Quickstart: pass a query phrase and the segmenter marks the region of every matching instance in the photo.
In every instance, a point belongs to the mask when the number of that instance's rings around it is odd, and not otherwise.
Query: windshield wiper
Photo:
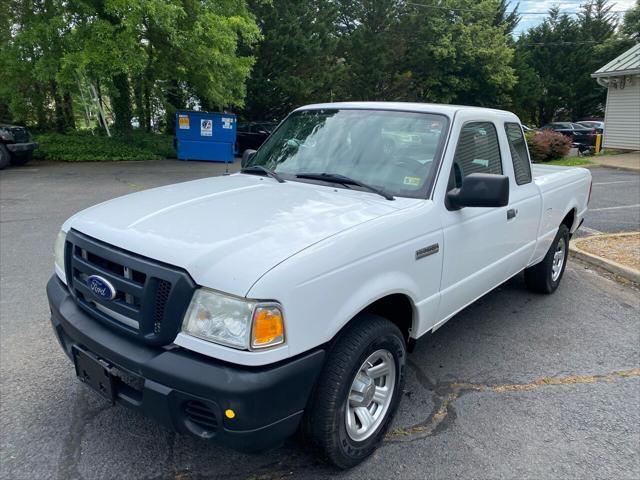
[[[276,180],[280,183],[285,183],[285,180],[272,170],[260,165],[254,165],[242,169],[240,173],[263,173],[272,178]]]
[[[396,200],[393,196],[384,190],[367,184],[340,174],[328,173],[298,173],[295,178],[299,178],[324,181],[332,183],[337,183],[345,185],[354,185],[381,196],[388,200]]]

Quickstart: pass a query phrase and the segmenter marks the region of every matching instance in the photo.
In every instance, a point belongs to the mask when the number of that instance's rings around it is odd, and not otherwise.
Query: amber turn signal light
[[[252,348],[263,348],[278,345],[284,343],[284,322],[282,312],[278,306],[272,305],[256,306],[253,319]]]

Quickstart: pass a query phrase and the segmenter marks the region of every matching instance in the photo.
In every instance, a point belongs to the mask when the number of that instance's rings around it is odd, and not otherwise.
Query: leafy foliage
[[[176,108],[186,107],[188,103],[206,108],[222,108],[229,105],[242,106],[245,95],[245,82],[254,60],[249,49],[260,37],[254,17],[247,8],[245,0],[7,0],[10,4],[0,38],[0,102],[8,105],[13,118],[36,124],[43,130],[54,125],[59,132],[74,128],[73,96],[78,97],[83,86],[95,88],[101,104],[115,123],[116,130],[125,132],[131,129],[131,118],[135,110],[147,131],[165,112],[170,120]],[[87,96],[79,107],[84,110]]]
[[[527,123],[539,125],[555,120],[570,120],[602,115],[606,92],[589,75],[640,39],[640,0],[625,16],[620,26],[611,0],[585,0],[577,16],[563,15],[555,6],[542,23],[517,37],[511,36],[520,21],[518,5],[506,0],[440,0],[436,2],[411,2],[401,0],[4,0],[0,1],[0,118],[37,127],[40,131],[70,132],[104,126],[97,107],[104,109],[107,124],[121,136],[130,133],[133,118],[142,130],[174,133],[175,109],[234,110],[253,120],[280,119],[295,107],[310,103],[349,100],[375,100],[455,103],[512,109]]]
[[[640,40],[640,0],[636,0],[635,6],[631,9],[625,13],[623,24],[621,29],[624,34],[636,39],[636,41]]]
[[[172,136],[138,132],[108,137],[101,135],[92,135],[89,131],[66,134],[48,133],[35,135],[35,139],[39,144],[39,148],[34,151],[34,158],[70,162],[142,160],[149,160],[175,157],[175,153]]]
[[[591,0],[581,6],[580,14],[575,18],[560,13],[559,7],[550,8],[548,17],[539,25],[527,31],[517,42],[515,65],[519,81],[513,93],[513,107],[524,120],[540,125],[556,120],[578,120],[582,118],[602,115],[606,93],[589,75],[629,48],[633,41],[617,34],[618,18],[610,11],[615,5],[607,0]]]
[[[266,120],[281,119],[293,108],[305,104],[331,100],[331,91],[339,80],[340,65],[336,57],[337,38],[334,33],[334,27],[337,17],[337,11],[333,2],[329,0],[275,0],[268,2],[253,0],[251,6],[262,32],[263,38],[255,52],[257,59],[247,85],[247,100],[244,115],[249,118]]]
[[[552,130],[542,130],[542,131],[527,132],[526,138],[531,158],[533,162],[545,162],[560,159],[566,156],[571,148],[571,140],[566,136]]]
[[[249,80],[247,104],[244,114],[251,118],[280,118],[291,109],[306,103],[346,100],[387,100],[392,101],[453,102],[490,106],[503,106],[509,104],[509,91],[517,81],[511,64],[514,50],[507,33],[517,24],[516,15],[506,12],[509,4],[498,0],[443,0],[435,10],[402,0],[312,0],[303,2],[291,0],[273,0],[269,3],[255,2],[254,7],[264,38],[257,51],[257,62]]]

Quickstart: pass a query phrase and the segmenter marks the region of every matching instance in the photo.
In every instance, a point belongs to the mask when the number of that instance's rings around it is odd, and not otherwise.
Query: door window
[[[516,183],[522,185],[530,183],[532,179],[529,157],[524,137],[521,129],[519,125],[515,123],[505,123],[505,130],[512,159]]]
[[[449,188],[461,188],[463,178],[472,173],[503,174],[499,145],[496,129],[492,122],[472,122],[464,125],[459,137],[449,181]]]

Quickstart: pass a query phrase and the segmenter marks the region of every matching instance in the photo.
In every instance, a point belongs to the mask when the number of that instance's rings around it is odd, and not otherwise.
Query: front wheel
[[[525,270],[525,281],[529,289],[541,293],[553,293],[559,285],[565,270],[568,256],[570,235],[567,226],[563,224],[559,229],[554,240],[543,261]]]
[[[329,461],[339,468],[350,468],[361,462],[371,454],[383,438],[398,407],[405,376],[406,346],[401,332],[393,323],[377,315],[363,314],[354,320],[340,336],[328,354],[328,360],[324,367],[305,415],[305,433],[322,451]]]

